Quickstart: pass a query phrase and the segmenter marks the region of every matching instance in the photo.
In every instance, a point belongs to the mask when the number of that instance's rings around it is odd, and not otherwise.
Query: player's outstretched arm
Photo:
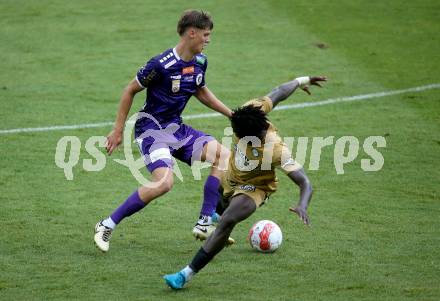
[[[224,115],[229,118],[232,116],[232,111],[215,96],[214,93],[205,86],[206,87],[198,88],[195,94],[196,98],[205,105],[214,110]]]
[[[303,167],[300,170],[293,171],[288,174],[289,178],[299,186],[300,190],[300,199],[297,205],[293,205],[289,210],[296,213],[304,223],[304,224],[309,225],[310,221],[307,213],[307,209],[311,199],[313,191],[310,181],[305,173]]]
[[[286,99],[299,87],[308,94],[311,94],[309,90],[309,85],[313,85],[321,87],[320,82],[328,80],[325,76],[321,76],[311,77],[307,76],[305,77],[299,77],[293,80],[280,85],[274,88],[267,96],[271,99],[273,103],[273,108],[280,102]]]
[[[127,86],[122,93],[115,123],[113,129],[107,137],[106,146],[107,154],[111,155],[114,150],[119,146],[122,141],[123,130],[128,113],[132,105],[135,94],[144,89],[144,88],[139,85],[136,80],[132,80]]]

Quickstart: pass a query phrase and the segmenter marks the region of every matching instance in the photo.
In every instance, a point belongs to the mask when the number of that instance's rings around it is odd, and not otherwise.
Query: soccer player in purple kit
[[[188,10],[183,13],[177,25],[177,31],[181,39],[176,46],[150,59],[137,73],[136,77],[127,85],[122,94],[114,128],[107,138],[106,148],[109,155],[121,144],[124,125],[135,95],[142,90],[147,89],[146,101],[138,116],[135,126],[135,137],[148,169],[151,173],[153,185],[144,185],[135,191],[107,218],[96,224],[94,240],[97,247],[104,252],[109,251],[109,241],[116,226],[125,218],[141,210],[151,201],[169,191],[173,185],[173,157],[191,165],[195,159],[212,163],[211,171],[204,185],[204,197],[199,219],[193,229],[193,235],[202,240],[207,238],[215,228],[212,224],[212,216],[219,198],[220,179],[223,172],[221,166],[228,157],[230,152],[212,137],[187,125],[182,122],[181,114],[190,98],[193,95],[206,106],[230,118],[231,110],[222,103],[205,85],[205,77],[207,66],[207,57],[201,52],[209,42],[213,23],[210,16],[206,12],[195,10]],[[234,243],[231,238],[228,243]]]

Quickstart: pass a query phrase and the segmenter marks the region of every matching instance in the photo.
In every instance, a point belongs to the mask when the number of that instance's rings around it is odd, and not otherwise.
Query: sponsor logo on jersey
[[[203,74],[201,73],[199,73],[196,78],[196,84],[199,85],[201,84],[203,78]]]
[[[155,76],[157,72],[153,69],[147,76],[143,76],[141,77],[137,76],[138,79],[140,83],[143,87],[147,87],[149,83]],[[141,71],[142,72],[144,69]]]
[[[249,167],[249,160],[246,156],[244,152],[242,152],[240,148],[236,145],[234,145],[235,155],[235,165],[240,169],[245,169],[248,165]]]
[[[182,69],[182,73],[183,75],[187,74],[191,74],[194,73],[194,66],[188,66],[190,67],[186,67]]]
[[[172,80],[172,91],[173,93],[177,93],[180,89],[180,80]]]
[[[185,82],[192,82],[194,79],[193,75],[189,76],[187,76],[182,78],[182,81]]]
[[[254,185],[248,184],[243,185],[239,186],[239,189],[242,190],[252,192],[254,192],[256,188]]]
[[[173,79],[180,80],[181,79],[181,75],[171,75],[170,78]]]
[[[204,57],[200,56],[196,56],[196,62],[201,65],[204,65],[206,60]]]
[[[165,64],[164,68],[167,69],[171,66],[175,64],[177,62],[176,59],[172,59],[174,60],[170,61],[166,64]]]

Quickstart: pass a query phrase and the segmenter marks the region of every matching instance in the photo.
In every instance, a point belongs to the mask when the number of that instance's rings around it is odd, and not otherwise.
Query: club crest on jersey
[[[191,74],[194,73],[194,66],[188,66],[190,67],[186,67],[182,69],[182,73],[183,75],[187,74]]]
[[[203,78],[203,74],[201,73],[199,73],[196,78],[196,84],[199,85],[201,84]]]
[[[177,93],[180,89],[180,80],[172,80],[172,91],[173,93]]]

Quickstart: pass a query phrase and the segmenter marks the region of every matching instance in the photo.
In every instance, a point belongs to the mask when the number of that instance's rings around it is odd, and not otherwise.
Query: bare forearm
[[[220,101],[212,101],[214,102],[209,102],[204,104],[206,105],[215,111],[216,111],[226,116],[227,117],[231,117],[231,110],[227,107]]]
[[[303,207],[301,208],[307,209],[311,199],[313,191],[311,186],[309,182],[306,183],[308,184],[301,185],[300,188],[300,199],[297,205]]]
[[[300,192],[300,196],[298,204],[293,204],[293,206],[299,206],[304,209],[306,210],[307,209],[311,199],[313,191],[311,184],[308,178],[305,174],[303,169],[299,169],[301,170],[291,172],[288,175],[291,180],[295,182],[295,184],[299,186]]]
[[[299,87],[299,83],[297,80],[293,80],[280,85],[274,88],[267,96],[271,99],[273,103],[273,107],[274,107],[280,102],[286,99]]]
[[[144,89],[144,88],[140,86],[136,80],[134,79],[126,86],[121,96],[119,107],[114,127],[114,130],[117,131],[122,132],[125,123],[133,102],[133,100],[136,94]]]
[[[231,117],[231,110],[225,105],[206,87],[205,87],[198,90],[195,96],[199,99],[200,102],[212,109],[226,116],[227,117]]]
[[[126,89],[123,93],[121,97],[119,107],[116,118],[114,126],[114,129],[118,131],[122,131],[124,127],[127,117],[132,105],[134,96],[131,92]]]

